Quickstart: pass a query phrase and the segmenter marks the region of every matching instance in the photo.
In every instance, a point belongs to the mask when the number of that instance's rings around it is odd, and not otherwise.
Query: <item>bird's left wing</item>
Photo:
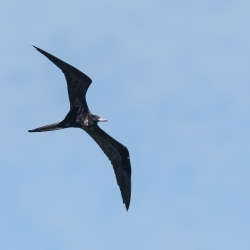
[[[104,131],[97,125],[84,130],[95,140],[95,142],[99,145],[103,151],[107,156],[111,162],[116,176],[118,186],[119,186],[123,200],[123,204],[124,202],[127,210],[128,210],[130,202],[131,194],[131,167],[128,149],[109,135]]]
[[[41,49],[34,46],[33,47],[35,48],[41,53],[45,56],[58,67],[61,69],[65,76],[67,83],[69,99],[71,108],[77,103],[81,102],[81,105],[87,112],[88,108],[85,97],[87,90],[90,85],[92,81],[88,76],[74,67],[56,57]]]

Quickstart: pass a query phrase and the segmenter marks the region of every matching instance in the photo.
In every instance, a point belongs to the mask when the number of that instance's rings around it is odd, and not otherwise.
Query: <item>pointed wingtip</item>
[[[32,46],[39,51],[40,49],[37,47],[33,45],[30,46]]]
[[[124,203],[127,211],[129,210],[130,202],[131,201],[126,201],[122,202]]]
[[[33,45],[32,44],[33,47],[41,53],[43,53],[41,54],[48,53],[39,48]]]

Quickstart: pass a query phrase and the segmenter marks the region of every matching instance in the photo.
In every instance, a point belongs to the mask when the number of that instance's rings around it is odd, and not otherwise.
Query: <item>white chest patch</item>
[[[88,118],[85,118],[84,121],[84,125],[87,126],[88,126],[89,123]]]

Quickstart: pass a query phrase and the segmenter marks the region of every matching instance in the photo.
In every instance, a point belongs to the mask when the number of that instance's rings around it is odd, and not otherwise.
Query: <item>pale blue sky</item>
[[[250,49],[250,1],[107,1],[43,1],[39,2],[25,1],[2,1],[0,12],[1,45],[0,98],[1,132],[0,151],[0,249],[13,250],[78,250],[82,249],[137,250],[165,249],[178,250],[250,250],[250,208],[250,167]],[[89,76],[93,81],[87,95],[87,101],[92,112],[110,120],[110,124],[101,124],[102,128],[129,148],[131,156],[133,186],[130,210],[125,210],[110,162],[88,135],[79,129],[68,129],[54,132],[31,134],[26,130],[62,120],[68,111],[69,107],[65,80],[60,70],[33,48],[32,44],[68,62]]]

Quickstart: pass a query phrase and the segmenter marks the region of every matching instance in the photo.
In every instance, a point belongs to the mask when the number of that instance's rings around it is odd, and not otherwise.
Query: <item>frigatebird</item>
[[[41,132],[57,130],[71,127],[76,128],[80,128],[89,134],[100,147],[109,159],[113,167],[118,185],[120,189],[123,202],[127,210],[129,209],[131,194],[131,167],[129,153],[127,148],[109,135],[98,126],[98,122],[104,122],[109,121],[92,114],[89,109],[86,100],[86,93],[92,81],[89,77],[74,67],[41,49],[33,46],[35,48],[57,66],[61,69],[65,76],[67,84],[70,105],[70,109],[68,113],[62,121],[27,131],[32,132]]]

